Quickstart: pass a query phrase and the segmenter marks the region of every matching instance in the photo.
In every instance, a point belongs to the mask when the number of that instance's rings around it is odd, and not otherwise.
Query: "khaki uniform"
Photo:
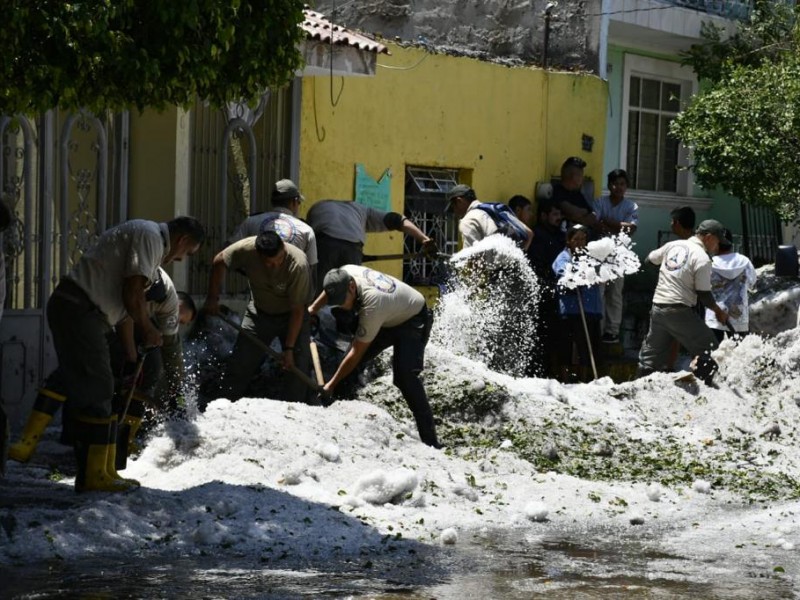
[[[296,247],[305,253],[309,264],[313,270],[316,266],[318,261],[317,245],[315,232],[309,224],[293,216],[290,210],[284,207],[276,207],[270,212],[261,213],[247,218],[236,229],[229,240],[228,245],[248,237],[255,236],[265,231],[276,231],[285,242]]]
[[[435,447],[439,446],[430,405],[420,377],[424,364],[424,356],[432,321],[423,296],[417,291],[398,279],[366,267],[346,264],[343,268],[354,280],[357,288],[356,299],[358,324],[354,340],[370,343],[362,362],[370,360],[389,347],[393,347],[393,382],[400,390],[414,416],[421,439],[424,443]]]
[[[242,272],[246,275],[250,283],[251,299],[241,325],[243,330],[257,337],[268,345],[277,337],[284,347],[292,309],[297,306],[307,306],[311,298],[312,289],[309,264],[304,253],[292,245],[285,244],[286,258],[278,269],[270,270],[265,267],[262,258],[255,248],[255,237],[249,237],[233,244],[223,251],[223,259],[228,268]],[[264,359],[264,351],[243,335],[239,335],[237,339],[220,386],[219,394],[235,401],[244,395],[251,380],[259,369]],[[294,365],[303,372],[308,373],[310,362],[310,329],[307,311],[303,310],[302,326],[294,345]],[[305,383],[293,376],[287,375],[284,399],[292,401],[305,401],[309,395]]]
[[[459,220],[459,230],[463,239],[463,247],[467,248],[487,237],[498,232],[498,229],[494,221],[486,211],[476,208],[482,202],[476,199],[470,205],[465,215]]]

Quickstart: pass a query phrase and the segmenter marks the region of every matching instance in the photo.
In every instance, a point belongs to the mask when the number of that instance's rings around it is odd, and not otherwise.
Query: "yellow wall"
[[[190,174],[190,120],[188,111],[173,107],[161,112],[147,110],[140,114],[132,113],[131,120],[130,183],[129,212],[130,218],[143,218],[158,221],[167,221],[177,216],[189,214]],[[168,269],[178,289],[185,289],[188,284],[188,262],[174,263]],[[213,224],[206,223],[207,228]]]
[[[344,80],[327,77],[303,78],[299,185],[307,200],[302,210],[306,212],[313,202],[324,198],[353,199],[355,163],[363,163],[372,177],[379,177],[387,167],[394,173],[391,186],[392,209],[402,213],[405,181],[404,172],[406,165],[438,166],[471,170],[462,180],[473,185],[479,198],[486,201],[507,201],[514,193],[532,197],[536,183],[556,174],[561,163],[568,155],[582,155],[589,163],[587,174],[599,179],[602,169],[602,157],[581,152],[581,135],[585,133],[595,138],[595,154],[603,149],[606,111],[606,84],[596,77],[566,73],[548,73],[532,68],[512,68],[462,57],[426,55],[425,51],[390,45],[391,56],[380,55],[379,63],[396,69],[378,68],[375,78],[347,78],[337,105],[332,107]],[[402,252],[402,235],[395,232],[370,236],[364,252],[376,254]],[[401,275],[401,262],[379,264],[393,275]]]
[[[178,135],[178,117],[179,109],[172,107],[160,113],[153,110],[146,110],[142,114],[132,113],[130,130],[129,213],[131,218],[143,218],[159,221],[168,221],[176,215],[176,181],[179,177],[179,165],[176,158],[176,147],[180,139]]]

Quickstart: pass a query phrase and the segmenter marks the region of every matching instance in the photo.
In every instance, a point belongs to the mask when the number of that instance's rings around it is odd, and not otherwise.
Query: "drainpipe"
[[[550,35],[552,11],[557,6],[557,2],[548,2],[544,12],[545,20],[543,46],[543,52],[542,65],[543,69],[547,69],[548,62],[549,40]]]

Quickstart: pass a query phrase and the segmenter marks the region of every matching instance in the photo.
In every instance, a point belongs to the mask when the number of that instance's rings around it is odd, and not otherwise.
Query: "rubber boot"
[[[78,416],[75,421],[75,439],[74,448],[77,467],[77,473],[75,483],[75,490],[79,493],[90,491],[117,492],[126,492],[136,489],[139,485],[130,481],[119,478],[112,478],[107,470],[111,424],[111,418],[93,418]]]
[[[24,427],[21,439],[9,448],[9,458],[18,462],[27,462],[31,457],[41,437],[55,414],[63,405],[67,397],[46,388],[41,388],[34,403],[33,409]]]
[[[138,487],[140,486],[139,481],[132,479],[124,478],[117,472],[118,450],[119,452],[118,432],[119,432],[117,415],[113,415],[110,420],[106,469],[110,478],[128,482]],[[121,449],[122,455],[122,465],[121,469],[124,469],[127,463],[127,444],[124,444]]]
[[[127,412],[123,426],[127,429],[127,451],[128,455],[134,455],[139,453],[141,448],[135,441],[136,435],[141,426],[145,412],[145,404],[140,396],[134,394]],[[121,426],[120,431],[123,431]]]
[[[134,392],[132,397],[123,423],[118,424],[116,440],[116,452],[115,467],[117,471],[125,470],[127,463],[127,459],[129,455],[138,453],[139,449],[134,440],[137,432],[141,425],[143,416],[145,411],[145,405],[141,397]],[[120,398],[116,398],[113,405],[118,414],[124,410],[125,401]]]

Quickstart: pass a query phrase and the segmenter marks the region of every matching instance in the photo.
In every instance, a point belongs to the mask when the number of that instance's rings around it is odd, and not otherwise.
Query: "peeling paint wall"
[[[436,49],[484,59],[504,62],[541,65],[544,57],[545,23],[545,8],[552,3],[547,53],[549,67],[597,73],[601,0],[560,0],[554,3],[543,0],[352,0],[348,2],[320,0],[314,8],[337,23],[391,40],[428,44]]]

